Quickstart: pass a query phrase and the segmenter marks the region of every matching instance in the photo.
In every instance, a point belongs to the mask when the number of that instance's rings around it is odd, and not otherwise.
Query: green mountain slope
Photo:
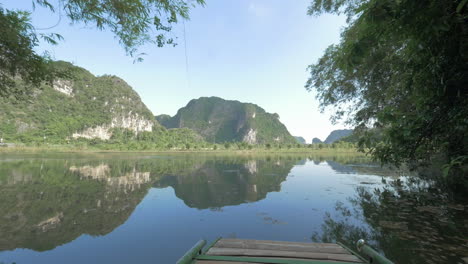
[[[170,123],[171,116],[169,115],[163,114],[161,115],[155,116],[155,117],[159,124],[160,124],[166,127],[168,123],[169,121]]]
[[[316,144],[323,143],[319,138],[315,137],[312,139],[312,144]]]
[[[295,140],[296,138],[297,143],[302,144],[306,144],[306,140],[302,137],[298,136],[294,136]]]
[[[333,130],[325,140],[324,143],[329,144],[331,144],[341,139],[342,138],[350,136],[353,132],[353,130],[349,129],[344,129],[340,130]]]
[[[67,140],[82,138],[90,139],[95,138],[106,140],[111,138],[114,130],[120,128],[132,131],[136,134],[143,132],[150,132],[161,127],[135,91],[123,80],[115,76],[107,75],[96,77],[86,70],[63,61],[55,62],[56,67],[70,71],[70,78],[55,80],[51,85],[44,84],[40,89],[36,89],[31,97],[17,100],[13,98],[0,98],[0,134],[7,141],[17,141],[24,142],[41,141],[45,138],[51,141],[60,142]],[[17,86],[25,85],[19,80]]]
[[[278,114],[270,114],[260,107],[254,104],[228,100],[216,97],[204,97],[192,100],[184,107],[180,109],[175,116],[169,119],[163,116],[158,116],[157,119],[162,121],[162,124],[167,128],[188,128],[192,129],[199,134],[206,140],[210,142],[224,142],[243,141],[251,144],[264,143],[295,143],[296,141],[290,134],[285,126],[280,122]]]

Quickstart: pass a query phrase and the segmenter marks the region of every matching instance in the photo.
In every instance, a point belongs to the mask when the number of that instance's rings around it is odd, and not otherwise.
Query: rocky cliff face
[[[243,138],[243,141],[249,143],[249,144],[253,144],[257,143],[257,131],[253,129],[250,129],[247,133]]]
[[[295,141],[288,131],[286,127],[280,122],[277,114],[270,114],[260,107],[253,104],[236,101],[225,100],[217,97],[203,97],[201,98],[192,100],[184,107],[180,109],[174,117],[169,117],[166,115],[157,116],[156,119],[161,121],[162,125],[168,128],[188,128],[192,129],[198,133],[208,142],[228,142],[241,141],[253,144],[272,142],[285,143],[294,143]]]
[[[132,131],[136,134],[146,131],[151,132],[155,122],[140,117],[137,113],[133,115],[130,111],[127,116],[123,116],[113,117],[110,124],[105,124],[98,126],[94,127],[90,127],[83,131],[72,134],[73,138],[85,138],[89,139],[96,138],[107,140],[111,138],[112,134],[112,128],[124,128]]]
[[[50,85],[45,84],[34,92],[31,98],[17,101],[13,98],[0,98],[0,126],[6,139],[12,141],[30,141],[47,139],[51,141],[61,141],[73,138],[99,139],[106,140],[111,139],[114,128],[127,129],[136,134],[146,131],[151,131],[159,125],[150,111],[144,104],[136,92],[123,80],[115,76],[106,75],[97,77],[84,69],[65,62],[56,62],[56,67],[69,71],[70,75],[68,79],[57,79]],[[18,81],[17,86],[26,85]]]

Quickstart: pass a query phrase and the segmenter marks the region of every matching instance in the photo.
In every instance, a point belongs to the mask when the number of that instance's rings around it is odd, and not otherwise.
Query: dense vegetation
[[[33,146],[55,144],[74,146],[80,148],[90,145],[105,149],[147,149],[184,147],[188,144],[203,143],[200,136],[188,129],[175,129],[167,130],[156,122],[153,115],[142,102],[137,93],[121,79],[115,76],[104,76],[96,77],[84,69],[72,65],[66,62],[54,62],[54,67],[70,73],[70,77],[57,80],[51,85],[43,84],[41,88],[32,88],[33,95],[17,100],[14,96],[0,97],[0,136],[6,142],[22,143]],[[71,137],[75,133],[83,133],[86,129],[101,126],[109,126],[115,122],[115,127],[109,127],[109,132],[111,136],[109,140],[77,138]],[[134,123],[142,121],[147,122],[151,127],[152,131],[137,131],[134,124],[122,124],[121,119],[134,119]],[[21,86],[28,85],[21,81],[16,81],[15,86]],[[58,92],[54,87],[63,90]],[[69,94],[62,92],[67,90]]]
[[[324,143],[321,141],[323,140],[318,139],[320,138],[314,137],[312,140],[312,144]]]
[[[70,150],[179,150],[211,151],[218,150],[228,151],[239,150],[268,151],[309,151],[327,149],[335,151],[354,148],[353,144],[343,143],[331,145],[322,144],[313,146],[299,143],[292,137],[276,115],[267,113],[261,108],[255,105],[223,100],[219,98],[205,98],[191,101],[189,109],[180,109],[181,122],[192,128],[165,128],[158,123],[149,109],[144,105],[136,92],[120,78],[108,75],[97,77],[84,69],[62,61],[52,63],[58,71],[68,72],[68,76],[55,80],[51,84],[45,83],[39,88],[30,87],[32,94],[18,99],[14,96],[0,97],[0,137],[4,142],[20,144],[20,146]],[[256,138],[257,142],[241,142],[249,130],[257,131]],[[166,125],[177,118],[162,115],[155,118]],[[101,128],[100,132],[110,134],[108,139],[87,130]],[[139,130],[138,123],[150,124],[146,128],[152,131]],[[206,134],[212,131],[217,131],[216,140],[212,140]],[[206,128],[199,131],[205,133],[206,142],[195,130],[199,128]],[[14,86],[24,86],[29,84],[17,79]],[[196,116],[187,114],[191,110]],[[192,124],[202,124],[197,127]],[[208,119],[214,123],[209,124]],[[226,139],[226,135],[232,136]]]
[[[170,122],[171,118],[171,116],[170,115],[162,114],[161,115],[155,116],[155,118],[159,123],[165,127],[169,127]]]
[[[114,117],[138,116],[143,119],[153,121],[152,114],[141,101],[137,93],[121,79],[115,76],[107,76],[96,77],[84,69],[72,65],[66,62],[55,62],[54,67],[71,72],[71,77],[66,79],[59,79],[52,85],[43,84],[41,89],[34,89],[31,96],[17,100],[13,97],[0,97],[0,134],[6,141],[39,142],[45,139],[54,143],[66,143],[73,133],[85,130],[87,128],[111,123]],[[53,88],[63,88],[68,87],[70,94],[66,94]],[[14,86],[26,86],[25,82],[17,81]],[[155,128],[160,127],[157,123],[153,122]]]
[[[242,103],[238,101],[225,100],[217,97],[203,97],[201,98],[192,100],[184,107],[180,109],[174,117],[168,119],[167,115],[158,116],[157,119],[163,121],[160,123],[168,128],[188,128],[192,129],[203,137],[206,141],[216,143],[225,142],[244,141],[252,144],[277,143],[293,144],[297,141],[290,134],[285,126],[280,122],[278,114],[270,114],[260,107],[254,104],[246,103]],[[249,138],[249,133],[255,133],[254,137]]]
[[[170,34],[174,24],[189,17],[189,11],[195,4],[204,5],[204,0],[198,0],[189,2],[182,0],[169,1],[163,0],[125,0],[119,1],[107,0],[99,1],[77,0],[62,0],[51,2],[47,0],[32,0],[33,9],[36,5],[44,7],[54,13],[58,13],[59,20],[56,25],[49,28],[37,28],[31,24],[31,15],[28,11],[16,10],[10,10],[0,7],[0,68],[0,96],[12,95],[17,96],[31,92],[30,86],[15,86],[14,78],[19,77],[24,81],[37,87],[44,81],[52,82],[55,78],[63,76],[65,72],[58,71],[54,68],[53,63],[47,54],[37,54],[35,49],[42,40],[52,44],[56,44],[63,39],[60,35],[49,31],[62,22],[62,16],[66,16],[72,23],[83,23],[101,30],[108,30],[114,33],[120,44],[124,47],[126,52],[140,61],[143,54],[138,52],[139,47],[148,43],[155,44],[160,47],[167,44],[175,45],[174,37]]]
[[[297,143],[302,144],[306,144],[306,140],[302,137],[298,136],[294,136],[295,140],[296,138]]]
[[[322,107],[333,106],[336,110],[335,119],[345,118],[356,127],[356,132],[360,134],[359,142],[361,149],[366,151],[382,162],[400,163],[416,161],[420,164],[433,162],[435,157],[446,161],[445,172],[463,177],[467,185],[468,140],[468,54],[467,1],[439,0],[426,0],[422,1],[404,0],[328,1],[314,0],[307,11],[311,15],[317,15],[325,12],[346,14],[348,18],[348,26],[343,30],[340,44],[330,46],[316,64],[310,66],[310,78],[305,86],[309,90],[316,90]]]
[[[355,141],[348,140],[348,138],[353,137],[355,137],[355,134],[353,134],[353,130],[349,129],[342,129],[340,130],[335,130],[331,131],[327,138],[323,141],[316,137],[312,139],[312,144],[317,144],[321,143],[330,144],[340,141],[350,142],[354,143],[358,143]]]
[[[324,143],[329,144],[333,143],[345,137],[350,136],[353,132],[353,130],[345,129],[341,130],[333,130],[328,136],[325,140]]]

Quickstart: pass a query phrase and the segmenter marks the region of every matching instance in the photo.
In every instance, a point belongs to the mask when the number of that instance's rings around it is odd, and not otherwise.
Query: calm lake
[[[313,242],[342,241],[351,247],[358,238],[365,238],[374,247],[397,263],[468,263],[468,203],[454,198],[435,182],[409,176],[405,171],[381,167],[362,156],[339,156],[267,155],[257,156],[188,154],[172,155],[146,154],[0,154],[0,264],[48,263],[113,263],[173,263],[200,239],[212,241],[218,237]]]

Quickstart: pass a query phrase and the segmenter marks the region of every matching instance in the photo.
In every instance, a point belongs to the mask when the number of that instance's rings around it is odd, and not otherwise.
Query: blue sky
[[[96,30],[81,24],[71,25],[66,18],[62,19],[59,25],[46,32],[55,32],[60,34],[66,39],[57,46],[41,45],[39,51],[48,50],[54,59],[69,61],[90,71],[95,75],[114,74],[126,80],[140,95],[143,101],[155,115],[164,114],[174,115],[178,109],[186,105],[191,99],[203,96],[218,96],[222,98],[254,103],[273,113],[278,113],[281,120],[293,135],[303,136],[309,143],[313,137],[325,138],[332,129],[344,128],[343,124],[331,125],[328,113],[320,114],[314,92],[306,92],[304,85],[308,76],[306,69],[308,65],[316,62],[328,45],[338,43],[340,31],[345,25],[345,18],[332,15],[313,17],[305,15],[309,1],[297,0],[292,1],[278,0],[207,0],[206,7],[197,7],[191,11],[191,20],[185,22],[188,63],[188,75],[186,70],[183,27],[181,23],[176,26],[172,34],[178,38],[179,46],[159,48],[155,46],[144,46],[139,50],[148,54],[143,62],[133,64],[133,58],[126,56],[124,50],[110,32]],[[37,9],[33,14],[33,25],[40,28],[48,27],[58,22],[58,14],[54,14],[42,9]],[[3,7],[31,10],[31,0],[3,0]]]

